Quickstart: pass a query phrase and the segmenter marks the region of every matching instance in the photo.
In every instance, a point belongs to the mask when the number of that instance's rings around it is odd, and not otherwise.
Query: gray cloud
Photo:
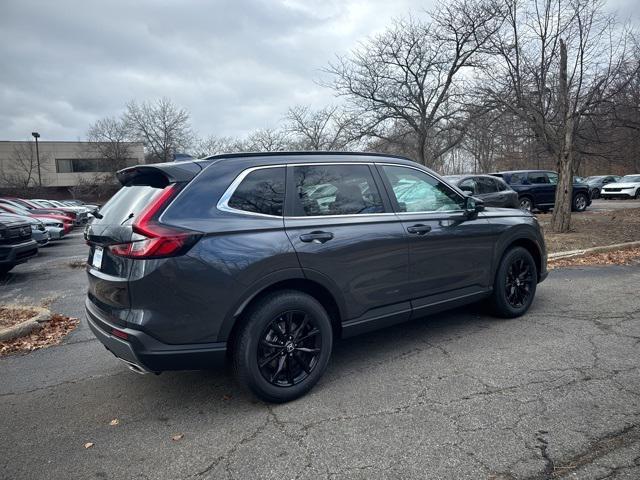
[[[74,139],[83,137],[89,124],[98,118],[119,113],[129,99],[143,100],[166,96],[191,112],[194,129],[204,135],[242,135],[253,129],[276,126],[289,105],[301,103],[321,104],[333,101],[332,93],[313,82],[335,53],[344,53],[366,36],[382,30],[393,17],[405,15],[410,9],[422,11],[431,1],[346,0],[342,1],[298,0],[138,1],[114,0],[110,2],[4,0],[0,17],[0,139],[23,139],[35,128],[47,139]]]
[[[194,129],[203,135],[243,135],[256,128],[274,127],[280,121],[288,106],[301,103],[319,105],[335,101],[330,92],[313,82],[320,77],[320,70],[337,53],[345,53],[367,36],[379,32],[395,17],[424,10],[438,0],[144,0],[135,2],[124,0],[95,1],[79,0],[1,0],[0,13],[0,139],[24,139],[36,128],[45,139],[74,139],[83,137],[89,124],[101,117],[118,114],[129,99],[145,100],[166,96],[191,112]],[[619,10],[623,16],[637,15],[637,0],[610,0],[610,8]]]

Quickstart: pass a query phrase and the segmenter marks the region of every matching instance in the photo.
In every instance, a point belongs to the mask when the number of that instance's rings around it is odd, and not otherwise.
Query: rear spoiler
[[[130,185],[148,185],[152,186],[163,187],[171,183],[176,183],[187,182],[193,179],[204,167],[197,162],[172,162],[170,163],[162,163],[132,166],[121,170],[116,173],[117,178],[123,186]]]

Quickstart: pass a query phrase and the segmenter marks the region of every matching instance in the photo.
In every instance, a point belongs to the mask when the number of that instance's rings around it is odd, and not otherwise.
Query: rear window
[[[133,185],[122,187],[99,211],[103,218],[93,220],[94,223],[125,224],[139,214],[163,189],[150,186]]]

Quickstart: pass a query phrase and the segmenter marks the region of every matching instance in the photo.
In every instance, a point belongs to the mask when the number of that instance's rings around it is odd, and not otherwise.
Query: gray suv
[[[484,208],[481,201],[446,183],[439,175],[407,159],[376,154],[279,152],[266,154],[228,154],[195,161],[129,167],[117,173],[123,186],[86,228],[85,235],[90,248],[87,269],[89,284],[86,309],[90,327],[101,342],[138,373],[211,367],[230,358],[240,381],[265,401],[282,402],[297,398],[311,389],[325,371],[335,340],[488,298],[497,316],[514,317],[525,313],[533,301],[537,284],[547,276],[545,244],[538,223],[531,214],[516,209]]]

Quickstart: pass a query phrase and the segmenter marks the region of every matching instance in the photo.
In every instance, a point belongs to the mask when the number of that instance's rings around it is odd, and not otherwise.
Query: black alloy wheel
[[[533,271],[532,266],[528,263],[524,257],[519,257],[512,262],[508,268],[504,287],[506,299],[511,306],[515,308],[520,308],[529,302],[532,291],[533,277]]]
[[[264,330],[258,348],[257,362],[262,375],[271,385],[284,387],[296,385],[305,380],[317,366],[322,344],[322,337],[314,319],[308,314],[303,311],[292,310],[283,313],[272,320]]]
[[[302,292],[291,290],[281,290],[267,295],[255,302],[244,316],[232,348],[234,369],[239,382],[250,389],[255,395],[265,401],[278,403],[292,400],[305,394],[315,385],[325,371],[331,354],[333,341],[333,331],[331,320],[323,306],[314,297]]]
[[[490,300],[494,311],[499,316],[506,318],[512,318],[524,314],[529,308],[534,298],[537,286],[538,275],[536,263],[530,252],[522,247],[513,247],[503,255],[495,276],[492,296]]]

